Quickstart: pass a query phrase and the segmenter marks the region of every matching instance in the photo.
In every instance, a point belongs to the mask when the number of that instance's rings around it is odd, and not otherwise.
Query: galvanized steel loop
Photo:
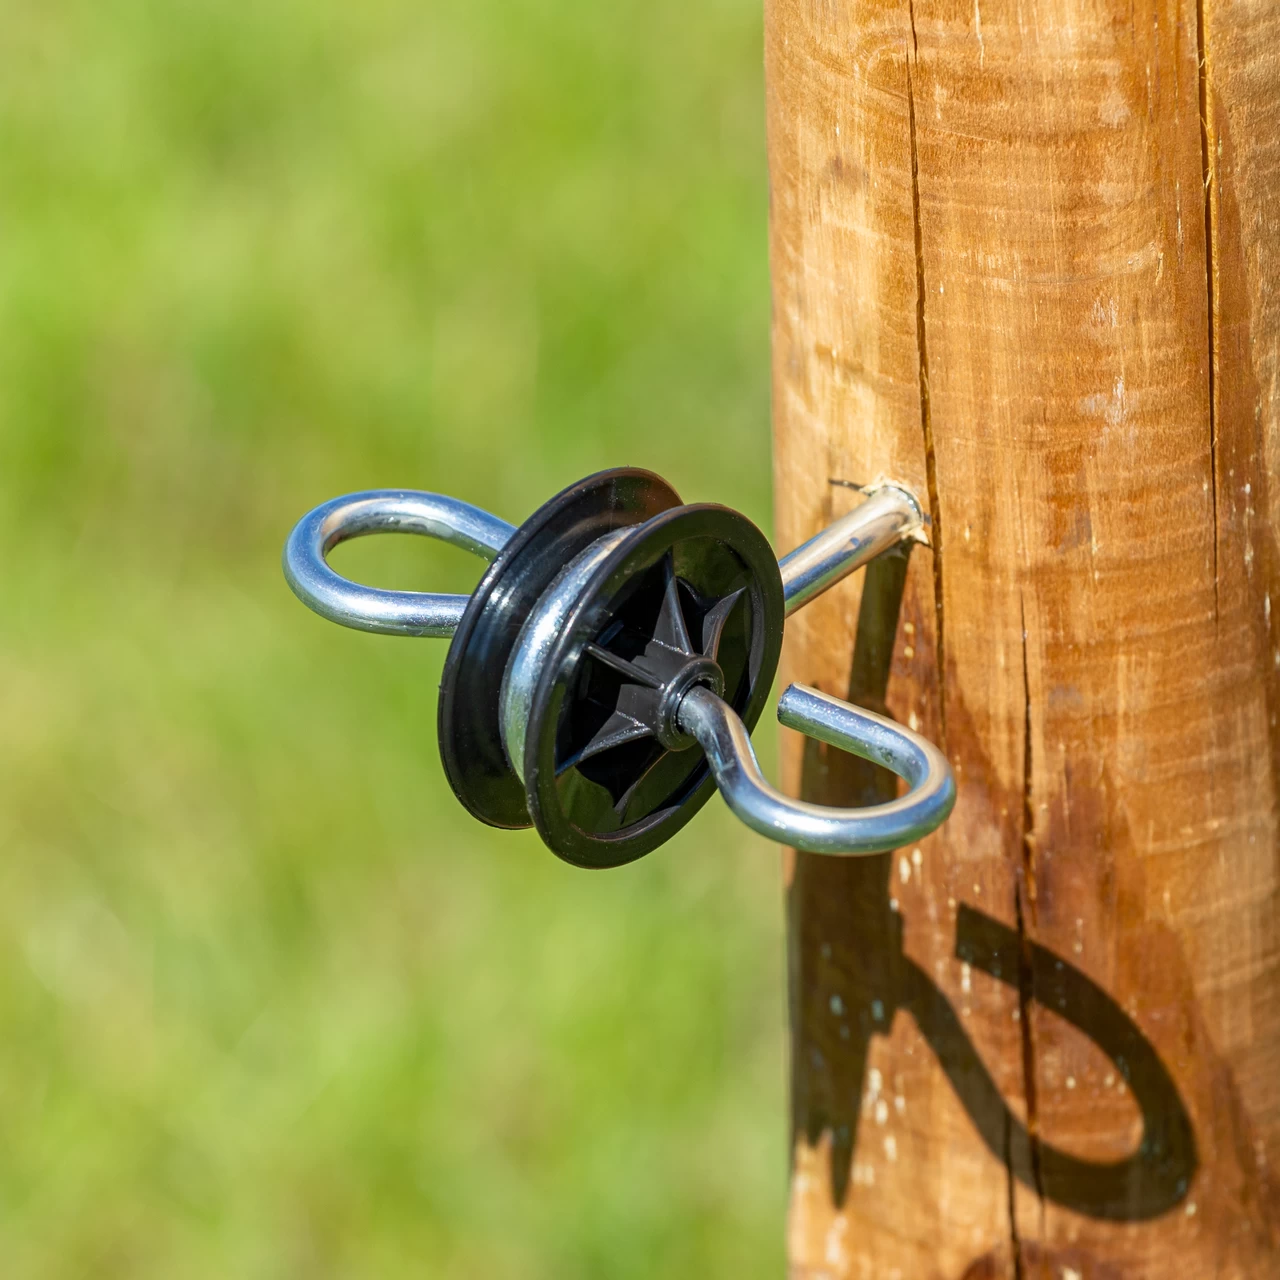
[[[445,495],[411,490],[371,490],[333,499],[312,510],[296,524],[284,548],[283,565],[287,581],[300,600],[323,617],[345,626],[376,633],[447,638],[453,636],[469,597],[462,595],[384,590],[355,583],[334,571],[326,562],[326,556],[337,544],[355,537],[388,532],[412,533],[439,539],[492,561],[514,532],[514,526],[474,506]]]

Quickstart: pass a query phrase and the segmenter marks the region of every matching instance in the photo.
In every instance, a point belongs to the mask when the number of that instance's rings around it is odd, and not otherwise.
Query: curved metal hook
[[[516,529],[512,525],[472,505],[444,495],[412,490],[371,490],[334,499],[311,511],[296,524],[284,548],[283,567],[289,586],[306,605],[325,618],[348,627],[376,633],[447,638],[454,634],[469,596],[385,590],[354,583],[329,567],[325,558],[335,545],[352,538],[380,532],[414,533],[439,539],[492,561]]]
[[[705,690],[690,691],[681,707],[682,722],[704,748],[721,792],[736,815],[754,830],[799,849],[825,854],[858,855],[882,852],[922,838],[944,822],[955,803],[955,783],[948,761],[932,743],[882,716],[804,686],[792,685],[783,694],[776,709],[780,722],[828,744],[884,766],[908,781],[912,790],[891,802],[857,809],[832,808],[786,797],[768,784],[761,773],[744,726],[728,706]],[[868,491],[864,503],[779,560],[788,616],[899,542],[916,534],[927,521],[913,495],[899,485],[885,484]]]
[[[762,775],[745,726],[733,710],[708,688],[693,688],[683,699],[679,714],[680,724],[703,747],[720,791],[736,816],[755,831],[799,849],[824,854],[860,855],[882,852],[922,838],[946,820],[955,802],[955,785],[949,763],[933,744],[890,720],[804,686],[792,685],[783,694],[777,707],[780,723],[888,768],[910,783],[910,792],[885,804],[855,809],[834,808],[791,798],[774,789]]]

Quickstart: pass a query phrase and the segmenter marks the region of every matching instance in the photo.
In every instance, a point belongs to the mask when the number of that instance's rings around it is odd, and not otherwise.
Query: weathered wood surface
[[[906,0],[767,0],[778,539],[794,546],[858,499],[842,482],[899,479],[930,500],[932,545],[835,591],[790,621],[784,675],[882,706],[943,744],[956,769],[960,799],[949,825],[919,847],[864,861],[797,856],[789,866],[795,1139],[789,1250],[794,1276],[873,1279],[1280,1277],[1280,873],[1276,818],[1280,649],[1280,2],[1271,0]],[[791,789],[834,801],[876,795],[884,780],[787,735]]]

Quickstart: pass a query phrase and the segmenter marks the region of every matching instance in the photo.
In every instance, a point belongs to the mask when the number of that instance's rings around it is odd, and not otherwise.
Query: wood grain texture
[[[916,848],[862,861],[795,856],[788,872],[793,1034],[794,1173],[789,1238],[792,1275],[837,1280],[1280,1276],[1280,870],[1276,810],[1280,736],[1280,551],[1280,12],[1269,0],[767,0],[778,545],[794,546],[858,500],[849,484],[894,478],[929,499],[932,546],[874,567],[790,621],[783,674],[888,711],[942,743],[956,770],[960,801],[946,828]],[[787,735],[791,789],[839,804],[873,799],[887,787],[878,771]]]

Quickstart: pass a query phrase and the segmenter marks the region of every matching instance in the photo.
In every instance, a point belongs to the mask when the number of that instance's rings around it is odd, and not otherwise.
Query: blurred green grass
[[[442,645],[344,633],[303,611],[283,587],[277,553],[293,518],[330,495],[379,484],[442,488],[516,521],[562,485],[605,465],[648,465],[690,498],[727,501],[768,526],[766,200],[757,0],[583,2],[220,0],[0,2],[0,524],[7,549],[0,638],[0,1270],[7,1277],[749,1277],[781,1274],[785,1152],[781,918],[775,854],[711,805],[681,838],[627,870],[590,875],[560,864],[529,834],[496,833],[470,822],[447,791],[433,741]],[[420,540],[375,539],[341,549],[341,568],[386,585],[466,590],[478,564]]]

